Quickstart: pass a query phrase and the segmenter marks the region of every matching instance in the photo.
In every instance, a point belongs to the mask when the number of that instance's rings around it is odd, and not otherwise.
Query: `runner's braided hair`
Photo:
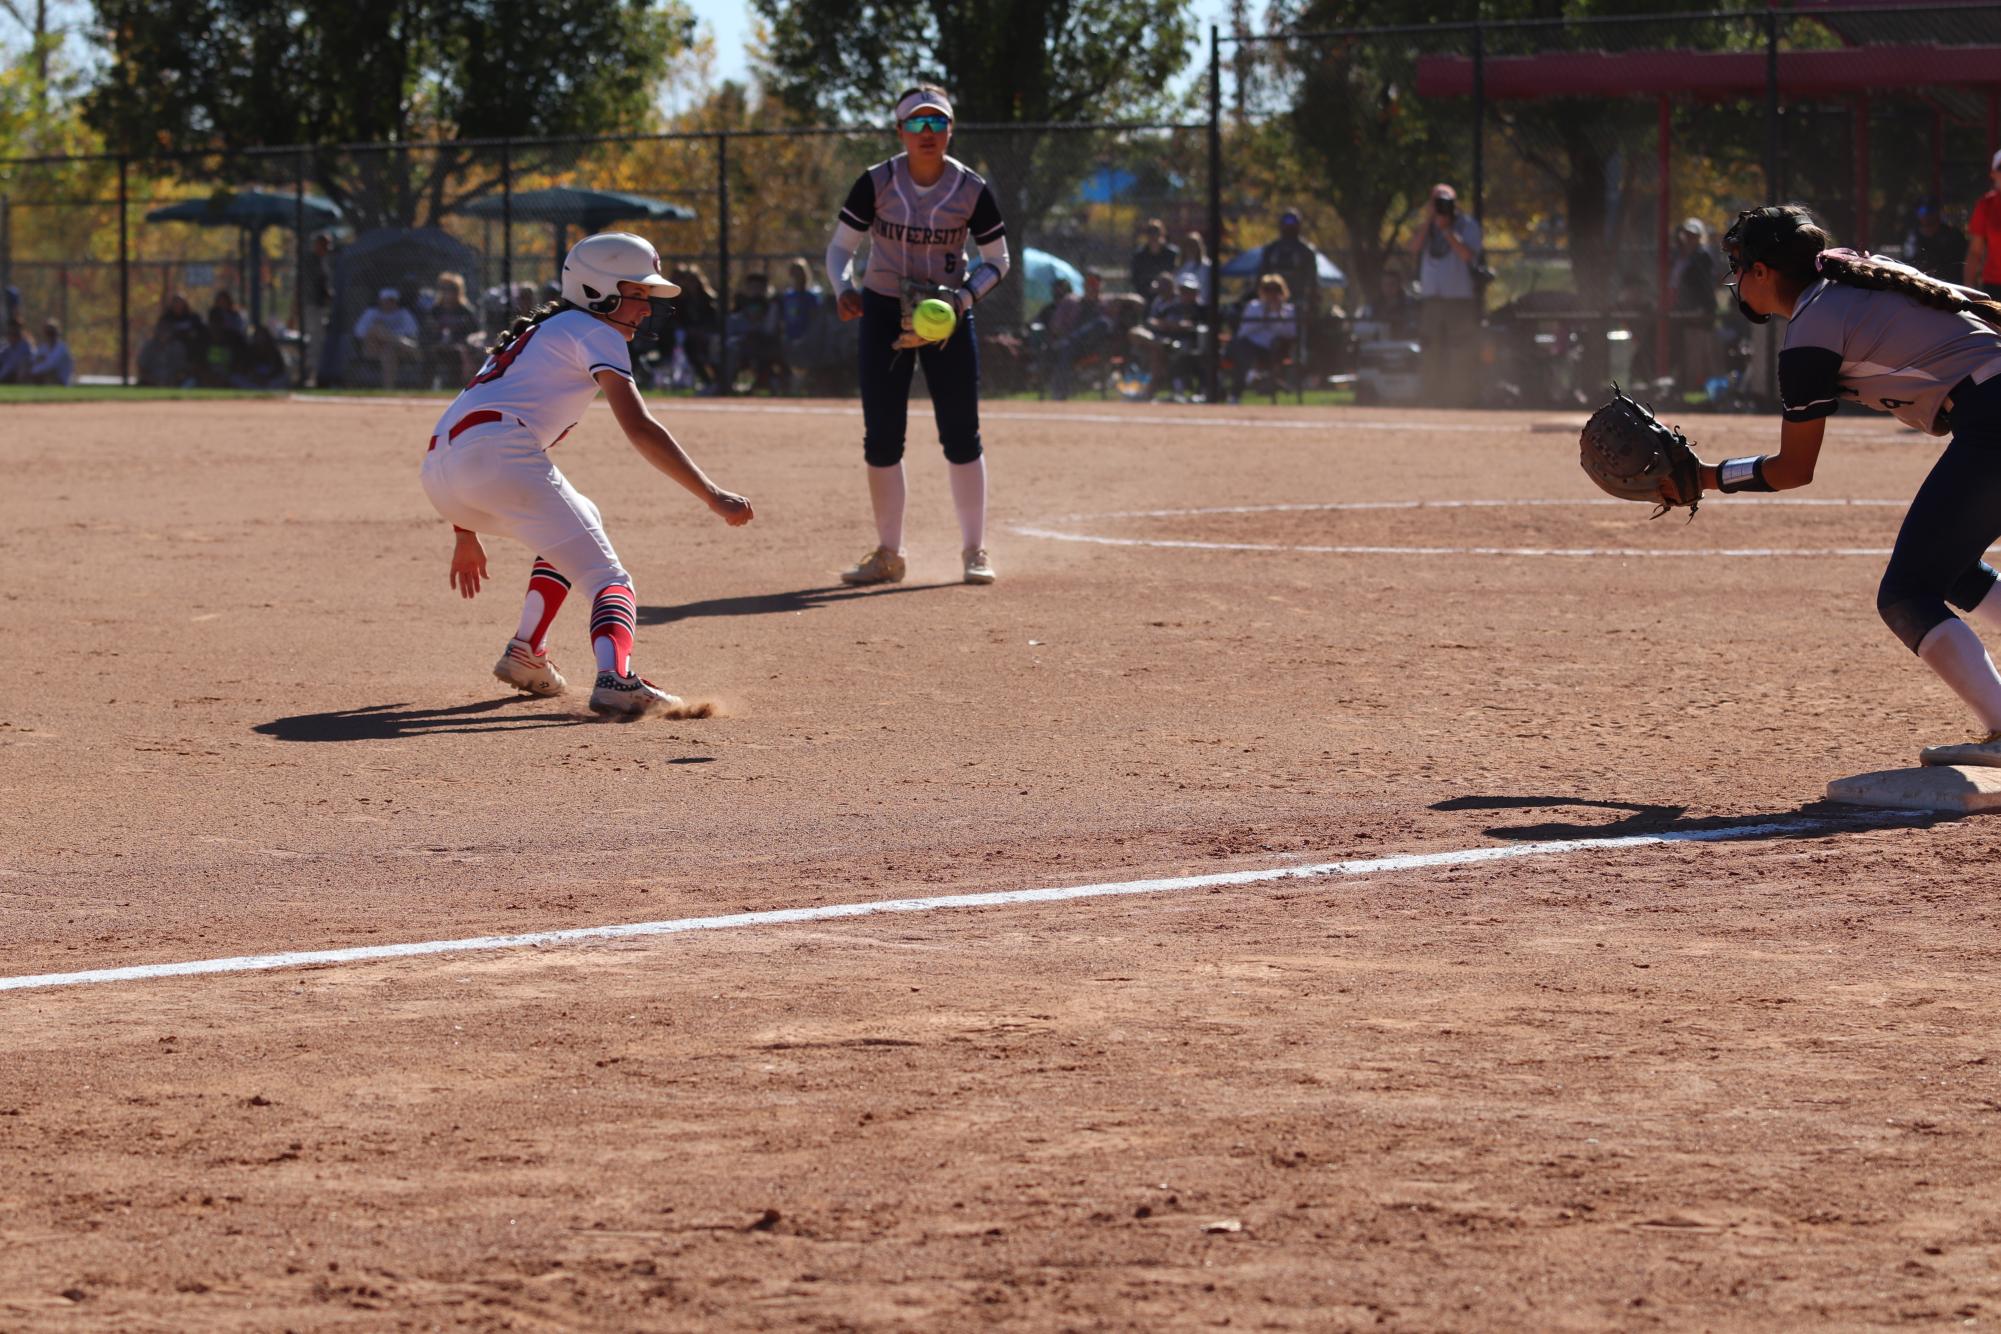
[[[558,298],[533,309],[529,314],[515,318],[510,327],[500,334],[496,343],[487,350],[489,356],[499,354],[530,328],[559,313],[576,308],[571,302]]]
[[[1831,239],[1803,206],[1785,205],[1741,212],[1724,239],[1739,272],[1761,261],[1800,291],[1822,278],[1857,288],[1895,292],[1930,308],[1971,314],[2001,332],[2001,301],[1964,295],[1961,289],[1908,267],[1851,250],[1832,248]]]

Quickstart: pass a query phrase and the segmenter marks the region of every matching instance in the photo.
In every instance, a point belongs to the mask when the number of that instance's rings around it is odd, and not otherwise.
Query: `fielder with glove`
[[[1828,236],[1803,207],[1776,206],[1742,212],[1725,238],[1733,292],[1742,315],[1760,325],[1777,316],[1787,322],[1777,369],[1784,416],[1778,453],[1729,459],[1711,467],[1654,436],[1651,430],[1622,423],[1629,411],[1616,400],[1585,429],[1584,467],[1605,489],[1671,506],[1696,500],[1702,490],[1771,492],[1803,487],[1813,480],[1827,418],[1844,402],[1887,412],[1918,431],[1951,439],[1911,502],[1877,592],[1877,611],[1893,633],[1969,707],[1985,734],[1979,741],[1923,749],[1924,764],[2001,766],[2001,680],[1976,631],[1951,608],[2001,630],[2001,580],[1983,556],[2001,537],[2001,305],[1978,290],[1942,282],[1894,260],[1831,247]],[[1684,484],[1692,462],[1696,489]]]
[[[855,183],[839,215],[825,263],[841,319],[860,320],[859,378],[864,417],[864,455],[878,543],[840,578],[853,586],[899,582],[906,572],[903,537],[906,490],[903,463],[910,388],[918,362],[924,369],[962,534],[962,577],[968,584],[992,584],[996,577],[984,546],[987,474],[979,423],[979,366],[973,306],[999,283],[1010,267],[1005,224],[986,180],[948,154],[952,121],[950,100],[943,90],[925,84],[901,95],[893,112],[904,152],[865,171]],[[927,337],[912,326],[915,307],[929,298],[944,301],[958,317],[944,338]],[[870,250],[859,292],[849,279],[853,257],[865,238]],[[979,259],[968,268],[965,255],[969,242]]]

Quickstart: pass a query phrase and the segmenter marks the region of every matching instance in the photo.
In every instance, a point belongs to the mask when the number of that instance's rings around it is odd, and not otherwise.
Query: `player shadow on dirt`
[[[413,708],[399,703],[286,717],[255,726],[253,732],[295,742],[343,742],[398,739],[445,733],[509,732],[559,726],[589,726],[593,719],[568,712],[514,713],[491,717],[481,717],[513,704],[535,702],[518,695],[443,708]]]
[[[1685,818],[1686,807],[1558,796],[1472,795],[1435,803],[1429,808],[1441,812],[1569,807],[1629,812],[1623,818],[1604,823],[1549,821],[1527,824],[1490,826],[1482,832],[1493,838],[1529,841],[1614,838],[1633,835],[1689,834],[1742,828],[1746,826],[1797,822],[1797,826],[1738,836],[1731,841],[1824,837],[1835,831],[1828,826],[1838,824],[1842,832],[1886,828],[1920,828],[1963,817],[1951,812],[1873,810],[1822,800],[1803,803],[1792,810],[1691,818]]]
[[[858,587],[838,585],[809,588],[784,592],[712,599],[671,606],[640,606],[636,612],[639,625],[657,625],[704,617],[732,617],[803,612],[856,599],[885,597],[896,594],[929,591],[959,586],[957,582],[926,584],[899,584],[886,586]]]

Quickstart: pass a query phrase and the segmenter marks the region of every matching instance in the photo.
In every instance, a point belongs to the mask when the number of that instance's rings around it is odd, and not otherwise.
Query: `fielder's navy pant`
[[[1968,610],[1977,605],[1995,585],[1997,574],[1981,557],[2001,536],[2001,375],[1976,387],[1967,382],[1953,395],[1953,437],[1920,487],[1903,522],[1878,591],[1878,610],[1887,624],[1913,652],[1928,633],[1951,616],[1947,602]]]
[[[904,453],[910,392],[914,370],[921,359],[932,401],[940,442],[950,463],[971,463],[981,456],[978,395],[979,366],[974,316],[968,311],[947,341],[899,351],[891,346],[902,333],[900,300],[865,290],[860,334],[859,375],[865,425],[864,452],[869,466],[890,467],[901,461]]]

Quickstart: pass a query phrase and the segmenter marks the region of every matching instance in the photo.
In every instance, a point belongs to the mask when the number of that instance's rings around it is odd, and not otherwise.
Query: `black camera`
[[[1440,197],[1433,200],[1434,209],[1436,213],[1445,216],[1451,216],[1455,211],[1455,203],[1451,199]]]

